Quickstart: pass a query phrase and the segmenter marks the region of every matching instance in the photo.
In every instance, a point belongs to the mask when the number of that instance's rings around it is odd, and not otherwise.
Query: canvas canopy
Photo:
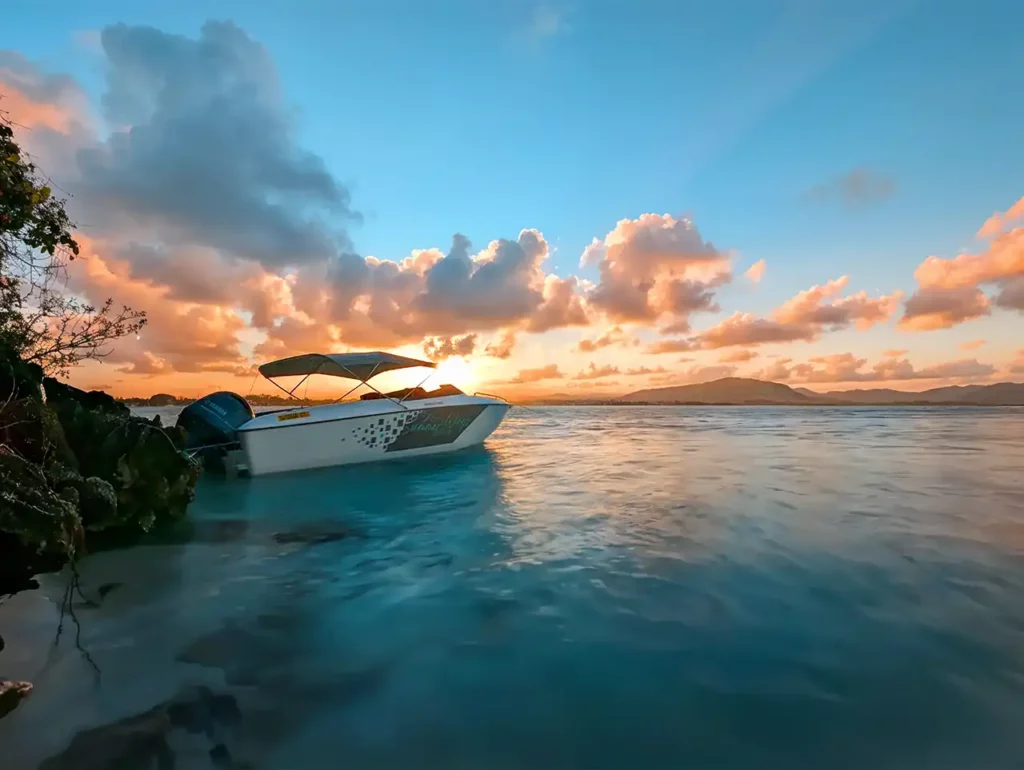
[[[378,351],[373,352],[320,354],[313,353],[300,355],[262,364],[259,368],[260,374],[269,379],[290,376],[306,376],[317,374],[353,379],[362,382],[385,372],[404,368],[423,367],[436,368],[434,363],[405,357]]]

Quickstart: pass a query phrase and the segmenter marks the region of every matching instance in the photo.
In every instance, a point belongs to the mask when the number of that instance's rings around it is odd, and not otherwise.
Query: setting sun
[[[479,383],[473,366],[465,358],[455,356],[446,359],[438,363],[434,374],[430,379],[437,384],[450,384],[470,393]]]

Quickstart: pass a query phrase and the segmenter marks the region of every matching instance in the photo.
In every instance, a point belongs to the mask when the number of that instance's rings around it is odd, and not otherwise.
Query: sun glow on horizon
[[[479,378],[472,363],[459,356],[453,356],[439,362],[431,379],[435,385],[451,384],[469,393],[479,385]]]

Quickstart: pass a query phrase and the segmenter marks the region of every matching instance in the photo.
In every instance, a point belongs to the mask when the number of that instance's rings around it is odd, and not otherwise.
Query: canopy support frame
[[[381,397],[390,401],[406,410],[410,409],[404,402],[416,388],[420,387],[432,376],[433,372],[429,372],[414,388],[409,390],[401,399],[395,399],[369,383],[370,379],[377,375],[381,362],[375,363],[371,371],[364,377],[356,374],[350,367],[335,361],[338,366],[347,374],[349,378],[357,381],[356,385],[340,397],[334,400],[332,404],[340,402],[364,385],[368,387]],[[306,372],[296,385],[290,390],[278,384],[274,375],[264,374],[264,377],[293,400],[299,400],[295,393],[310,376],[321,372],[324,362],[320,362],[314,371]],[[419,362],[424,366],[435,367],[433,363]]]

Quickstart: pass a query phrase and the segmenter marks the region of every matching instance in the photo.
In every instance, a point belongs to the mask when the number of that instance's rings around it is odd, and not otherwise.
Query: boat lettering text
[[[435,434],[451,432],[458,435],[472,422],[476,415],[469,417],[463,417],[450,415],[440,420],[434,421],[419,421],[410,423],[406,430],[410,433],[431,433]]]
[[[307,417],[311,416],[309,411],[303,411],[299,412],[295,412],[277,415],[277,421],[285,421],[298,419]]]

